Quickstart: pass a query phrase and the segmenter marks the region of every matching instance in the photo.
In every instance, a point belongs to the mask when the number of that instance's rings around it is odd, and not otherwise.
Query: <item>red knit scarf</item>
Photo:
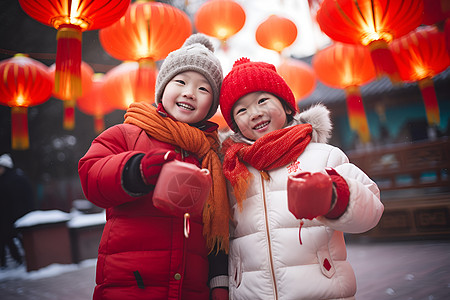
[[[224,175],[231,183],[239,207],[242,211],[242,204],[251,178],[251,174],[245,165],[244,162],[249,164],[258,170],[262,172],[283,166],[297,159],[311,140],[312,126],[309,124],[302,124],[285,128],[271,132],[256,140],[252,146],[244,143],[235,143],[229,138],[224,142],[223,147],[225,154],[223,165]]]

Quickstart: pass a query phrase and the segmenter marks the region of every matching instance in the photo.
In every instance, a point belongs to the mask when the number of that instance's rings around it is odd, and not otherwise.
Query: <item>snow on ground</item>
[[[97,259],[88,259],[83,261],[78,264],[52,264],[35,271],[27,272],[25,264],[18,265],[10,259],[8,259],[8,267],[0,270],[0,282],[10,280],[34,280],[44,278],[53,277],[65,273],[89,267],[95,266]]]
[[[38,225],[51,223],[66,222],[69,228],[77,228],[94,225],[103,224],[106,222],[106,218],[105,211],[94,214],[84,214],[75,209],[68,213],[56,210],[42,211],[33,211],[19,219],[15,223],[16,227],[29,227]],[[69,272],[88,267],[95,266],[97,259],[88,259],[76,264],[52,264],[35,271],[27,272],[25,263],[20,265],[11,258],[7,248],[7,266],[0,269],[0,282],[4,281],[17,279],[24,280],[33,280],[57,276],[63,273]],[[18,241],[15,242],[21,252],[24,259],[24,252],[22,247]]]

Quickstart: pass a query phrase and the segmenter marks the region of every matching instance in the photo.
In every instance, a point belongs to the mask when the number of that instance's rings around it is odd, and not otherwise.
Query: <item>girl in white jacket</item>
[[[331,131],[329,112],[324,106],[319,105],[299,114],[294,96],[284,80],[278,75],[273,65],[261,62],[252,62],[245,57],[237,61],[223,82],[220,99],[221,112],[234,133],[223,143],[224,153],[224,172],[229,182],[232,217],[230,229],[229,274],[230,299],[264,299],[353,299],[356,292],[356,281],[354,272],[346,259],[347,255],[343,233],[362,233],[376,226],[383,212],[383,208],[378,187],[367,175],[349,161],[343,151],[326,143]],[[295,215],[289,210],[287,189],[289,175],[304,174],[300,172],[309,172],[305,182],[316,189],[300,189],[299,194],[289,200],[301,208]],[[328,195],[324,189],[312,183],[319,172],[330,182],[331,191]],[[317,208],[327,206],[325,211],[318,213]]]

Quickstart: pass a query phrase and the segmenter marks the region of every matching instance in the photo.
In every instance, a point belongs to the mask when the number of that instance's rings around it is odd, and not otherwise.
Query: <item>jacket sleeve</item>
[[[344,213],[338,218],[332,219],[320,216],[320,220],[328,226],[336,230],[349,233],[360,233],[368,231],[377,225],[383,212],[384,207],[380,199],[380,192],[376,183],[369,178],[363,171],[353,164],[349,162],[347,157],[339,148],[334,148],[330,154],[328,166],[334,168],[337,173],[344,179],[348,187],[349,198],[347,206]]]
[[[99,207],[108,208],[135,200],[143,194],[135,194],[125,189],[123,185],[122,174],[127,163],[132,157],[144,153],[140,151],[133,150],[133,146],[127,138],[130,134],[126,129],[141,131],[137,126],[120,124],[109,128],[98,136],[92,143],[86,154],[79,161],[78,168],[81,184],[85,195],[87,199]],[[136,132],[136,136],[140,133]]]
[[[211,290],[215,288],[228,288],[229,283],[228,274],[228,255],[222,250],[216,253],[214,249],[208,256],[209,264],[209,285]]]

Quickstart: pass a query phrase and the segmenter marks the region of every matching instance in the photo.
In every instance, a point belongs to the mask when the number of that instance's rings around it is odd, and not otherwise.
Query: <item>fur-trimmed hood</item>
[[[330,118],[330,111],[322,104],[315,104],[309,108],[295,115],[293,121],[287,126],[293,126],[295,125],[308,123],[311,124],[313,129],[311,142],[322,143],[327,143],[329,138],[331,137],[332,124]],[[235,142],[243,142],[249,144],[253,144],[254,142],[242,136],[241,132],[233,133],[231,130],[227,133],[222,133],[220,136],[221,141],[225,140],[227,137],[231,137]]]
[[[313,129],[312,138],[311,142],[322,143],[327,143],[329,138],[331,137],[332,124],[330,118],[330,112],[323,104],[317,104],[312,106],[308,109],[296,115],[292,123],[298,122],[298,124],[302,124],[307,123],[311,124]],[[291,125],[296,125],[295,123]]]

